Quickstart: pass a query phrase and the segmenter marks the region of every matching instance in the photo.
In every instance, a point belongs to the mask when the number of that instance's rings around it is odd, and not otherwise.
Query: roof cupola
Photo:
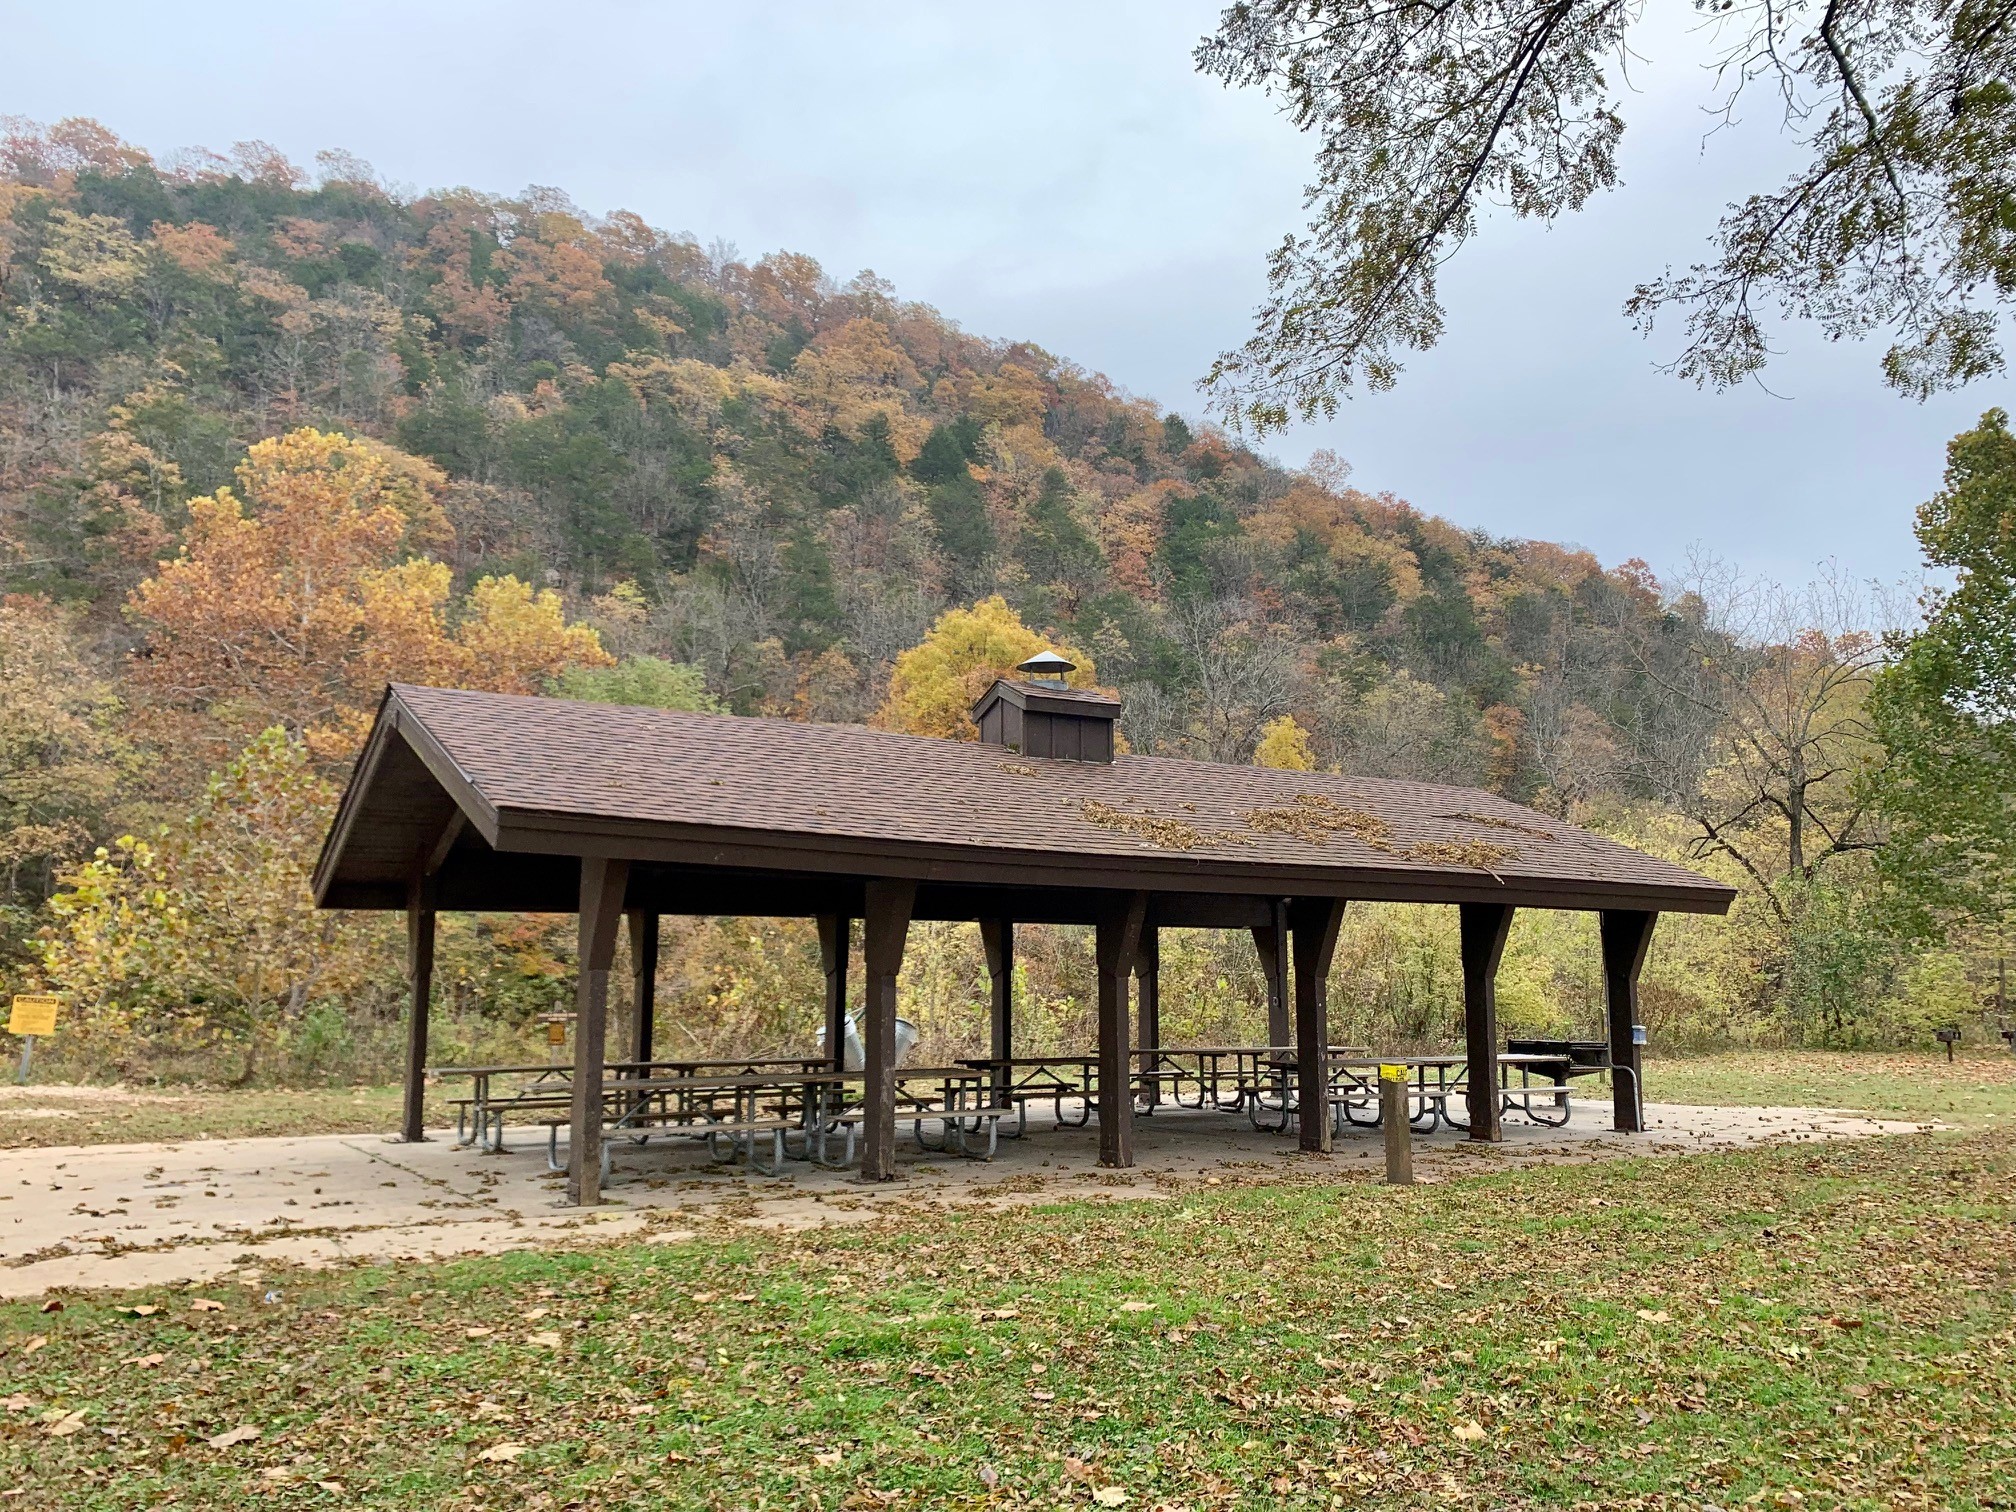
[[[1120,700],[1104,693],[1067,687],[1065,677],[1076,668],[1074,663],[1048,649],[1019,664],[1015,670],[1026,675],[1024,680],[998,678],[970,711],[982,741],[1034,757],[1107,763],[1114,760],[1116,722],[1122,707]]]

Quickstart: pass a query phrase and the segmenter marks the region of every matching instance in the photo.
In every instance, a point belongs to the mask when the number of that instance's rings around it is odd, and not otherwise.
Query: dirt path
[[[1377,1131],[1351,1131],[1330,1157],[1301,1155],[1287,1139],[1255,1132],[1237,1115],[1186,1113],[1137,1121],[1137,1167],[1121,1173],[1097,1168],[1095,1130],[1033,1132],[987,1163],[904,1151],[896,1183],[870,1189],[843,1173],[795,1163],[777,1181],[710,1164],[690,1138],[620,1148],[608,1204],[589,1213],[560,1207],[560,1179],[548,1172],[542,1143],[524,1131],[502,1156],[459,1149],[444,1135],[417,1146],[357,1134],[46,1148],[0,1154],[0,1297],[32,1296],[53,1288],[118,1287],[248,1277],[279,1263],[330,1265],[378,1259],[435,1258],[618,1237],[688,1237],[702,1227],[737,1224],[792,1228],[853,1221],[945,1204],[1013,1205],[1099,1195],[1154,1199],[1196,1187],[1289,1174],[1357,1179],[1380,1168]],[[1571,1128],[1553,1132],[1509,1120],[1501,1146],[1470,1145],[1447,1131],[1417,1141],[1417,1167],[1424,1180],[1526,1164],[1692,1153],[1776,1141],[1824,1140],[1912,1132],[1931,1125],[1801,1108],[1708,1108],[1653,1105],[1643,1137],[1611,1135],[1585,1105]]]

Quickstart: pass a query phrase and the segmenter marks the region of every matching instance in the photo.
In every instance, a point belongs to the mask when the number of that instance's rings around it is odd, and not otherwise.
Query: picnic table
[[[1429,1133],[1440,1124],[1468,1131],[1468,1057],[1460,1055],[1415,1055],[1385,1057],[1353,1056],[1332,1058],[1329,1092],[1334,1127],[1379,1128],[1381,1120],[1378,1082],[1381,1065],[1398,1065],[1408,1067],[1410,1126]],[[1548,1127],[1565,1127],[1572,1113],[1566,1086],[1563,1056],[1526,1053],[1501,1053],[1496,1057],[1501,1111],[1520,1113],[1530,1121]],[[1544,1085],[1533,1080],[1536,1074],[1548,1078]]]
[[[1261,1045],[1201,1046],[1143,1046],[1130,1049],[1131,1081],[1144,1111],[1152,1113],[1165,1094],[1179,1108],[1240,1111],[1284,1076],[1292,1076],[1296,1053],[1292,1047]],[[1051,1102],[1057,1128],[1082,1128],[1097,1112],[1099,1068],[1097,1056],[1088,1052],[1007,1057],[963,1057],[958,1064],[995,1074],[1000,1093],[1019,1110],[1016,1127],[1003,1133],[1015,1138],[1026,1130],[1026,1109],[1031,1102]],[[1358,1047],[1331,1046],[1333,1056],[1363,1053]],[[1067,1112],[1067,1099],[1076,1105]]]
[[[1148,1046],[1134,1052],[1144,1066],[1137,1079],[1146,1085],[1150,1112],[1158,1103],[1165,1087],[1176,1106],[1237,1112],[1279,1092],[1295,1075],[1299,1052],[1292,1046],[1246,1045],[1242,1046]],[[1333,1057],[1368,1054],[1362,1047],[1331,1045],[1328,1053]],[[1184,1090],[1186,1085],[1193,1089],[1187,1101]]]
[[[602,1163],[607,1178],[617,1140],[645,1145],[655,1132],[701,1138],[718,1161],[745,1158],[751,1169],[766,1175],[780,1175],[787,1157],[827,1165],[851,1164],[862,1114],[858,1088],[864,1073],[820,1068],[717,1075],[691,1074],[616,1077],[604,1085]],[[896,1071],[898,1117],[911,1122],[919,1148],[992,1158],[999,1121],[1010,1109],[991,1100],[987,1076],[966,1067],[905,1067]],[[566,1169],[559,1148],[560,1131],[570,1124],[571,1108],[547,1120],[549,1169]],[[936,1125],[935,1143],[925,1126]],[[834,1158],[835,1143],[845,1152]]]
[[[437,1079],[466,1078],[472,1083],[469,1097],[452,1099],[457,1118],[457,1146],[481,1145],[492,1152],[502,1152],[505,1117],[512,1113],[542,1113],[571,1103],[573,1063],[553,1060],[547,1063],[434,1068],[429,1074]],[[611,1061],[604,1064],[605,1085],[612,1080],[642,1077],[690,1078],[713,1073],[737,1074],[770,1071],[815,1071],[830,1064],[822,1057],[802,1056],[708,1060]],[[531,1081],[501,1089],[499,1081],[530,1076]]]

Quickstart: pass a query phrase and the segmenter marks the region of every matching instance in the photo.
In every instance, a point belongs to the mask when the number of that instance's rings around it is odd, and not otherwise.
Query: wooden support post
[[[628,879],[628,861],[586,856],[580,862],[579,918],[575,1044],[570,1117],[567,1201],[570,1206],[594,1206],[600,1203],[604,1076],[606,1056],[608,990]]]
[[[1327,1010],[1327,981],[1345,908],[1343,899],[1307,898],[1294,900],[1285,910],[1293,943],[1294,1007],[1299,1135],[1300,1148],[1313,1153],[1328,1153],[1332,1149],[1333,1135],[1328,1096],[1329,1032]]]
[[[861,1177],[865,1181],[888,1181],[895,1174],[895,1027],[898,979],[915,901],[916,885],[906,881],[870,881],[865,888],[864,929],[865,987],[863,1032],[865,1051]]]
[[[1380,1066],[1379,1098],[1386,1167],[1386,1183],[1391,1184],[1413,1184],[1408,1068],[1402,1063]]]
[[[1280,1049],[1292,1043],[1288,998],[1288,944],[1287,899],[1273,901],[1271,923],[1255,927],[1252,932],[1261,963],[1267,991],[1267,1045]]]
[[[632,981],[632,1040],[629,1059],[639,1063],[649,1063],[654,1056],[656,979],[659,959],[660,919],[656,912],[632,909],[627,915]]]
[[[401,1131],[403,1142],[424,1142],[424,1088],[436,936],[435,884],[432,877],[416,867],[408,888],[407,912],[410,1000]]]
[[[843,915],[821,915],[816,919],[824,983],[824,1005],[825,1049],[830,1067],[837,1072],[845,1070],[847,970],[851,948],[852,920]]]
[[[1010,919],[981,919],[980,930],[989,979],[990,1028],[989,1055],[993,1063],[992,1090],[994,1105],[1002,1105],[1012,1085],[1013,1071],[1006,1063],[1013,1057],[1013,1004],[1014,926]]]
[[[1123,1168],[1133,1165],[1133,1091],[1131,1074],[1129,988],[1145,927],[1147,893],[1118,894],[1099,917],[1096,926],[1098,1022],[1098,1107],[1101,1165]]]
[[[1469,1139],[1497,1143],[1502,1137],[1495,985],[1514,910],[1505,904],[1460,904],[1460,952],[1463,969]]]
[[[1160,1104],[1160,1082],[1155,1074],[1159,1068],[1160,1029],[1159,974],[1159,930],[1153,925],[1144,925],[1135,965],[1138,1000],[1136,1006],[1138,1029],[1137,1045],[1141,1052],[1139,1061],[1144,1100],[1151,1109]]]
[[[1644,1127],[1641,1053],[1634,1034],[1638,1011],[1638,983],[1658,914],[1646,911],[1605,910],[1600,913],[1601,944],[1604,963],[1608,1030],[1613,1088],[1613,1128],[1619,1132],[1642,1132]]]

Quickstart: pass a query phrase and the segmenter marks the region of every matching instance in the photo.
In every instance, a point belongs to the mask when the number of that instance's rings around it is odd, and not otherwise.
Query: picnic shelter
[[[609,997],[619,931],[629,930],[634,976],[630,1063],[652,1062],[659,919],[665,915],[816,918],[825,970],[826,1045],[837,1058],[842,1043],[852,929],[861,928],[865,974],[858,1118],[862,1177],[893,1176],[897,1122],[897,979],[913,920],[978,921],[988,962],[991,1063],[1014,1061],[1012,978],[1017,923],[1090,925],[1095,932],[1097,985],[1096,1115],[1102,1164],[1131,1165],[1136,1083],[1131,1064],[1161,1044],[1157,932],[1173,927],[1250,931],[1271,984],[1269,1033],[1303,1107],[1323,1107],[1333,1067],[1325,988],[1344,907],[1353,900],[1446,904],[1459,910],[1470,1138],[1500,1137],[1495,976],[1515,909],[1571,909],[1599,914],[1615,1128],[1641,1129],[1637,982],[1660,911],[1726,913],[1732,888],[1482,790],[1136,755],[1119,748],[1119,699],[1037,676],[998,679],[973,708],[979,741],[936,739],[882,730],[400,685],[388,688],[319,857],[312,884],[320,907],[405,912],[411,987],[402,1136],[420,1140],[436,915],[445,910],[579,914],[575,1042],[566,1121],[569,1199],[598,1202],[609,1079]],[[1303,1148],[1330,1149],[1330,1118],[1299,1119]]]

